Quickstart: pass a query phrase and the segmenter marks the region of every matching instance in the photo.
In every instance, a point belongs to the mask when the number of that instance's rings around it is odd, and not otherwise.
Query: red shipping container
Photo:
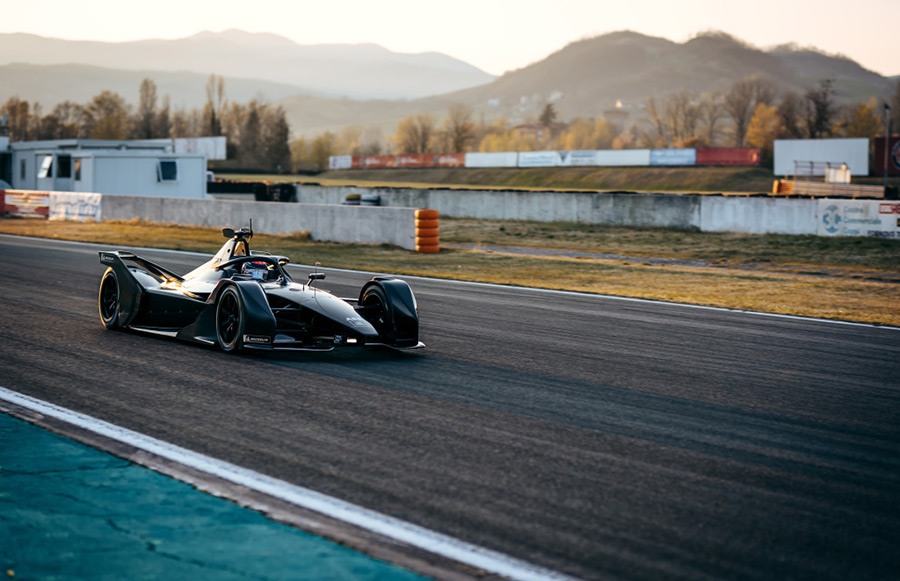
[[[758,166],[760,163],[760,150],[757,148],[697,148],[696,153],[696,165],[745,165]]]
[[[887,162],[888,172],[888,176],[896,176],[900,175],[900,136],[892,135],[889,140],[888,158]],[[875,175],[884,176],[885,156],[885,138],[881,136],[872,139],[874,146],[874,152],[873,165]]]
[[[440,154],[436,156],[437,158],[436,165],[439,167],[465,167],[465,160],[466,154],[462,153],[458,153],[454,154]]]
[[[396,167],[402,167],[406,168],[411,167],[434,167],[435,154],[401,154],[396,156]]]
[[[354,156],[352,167],[360,169],[373,168],[384,168],[395,167],[396,163],[396,158],[392,155],[374,155],[370,156]]]

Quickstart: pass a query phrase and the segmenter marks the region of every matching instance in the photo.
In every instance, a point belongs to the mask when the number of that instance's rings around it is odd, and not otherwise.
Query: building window
[[[38,178],[53,178],[53,155],[45,155],[42,159],[40,169],[38,173]]]
[[[57,158],[57,178],[71,178],[72,160],[71,156],[67,155],[58,155]]]
[[[162,182],[173,181],[178,181],[178,169],[177,160],[159,160],[157,167],[158,181]]]
[[[26,178],[27,168],[26,160],[22,159],[20,162],[20,180],[24,182]]]
[[[75,181],[81,181],[82,159],[75,159],[74,166],[74,177]]]

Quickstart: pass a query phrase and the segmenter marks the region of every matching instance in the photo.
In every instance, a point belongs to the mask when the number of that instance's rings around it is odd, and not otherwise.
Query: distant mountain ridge
[[[220,33],[202,32],[184,39],[107,43],[50,39],[24,34],[0,34],[0,103],[12,96],[41,103],[46,111],[63,98],[83,103],[104,89],[114,90],[135,104],[141,79],[148,77],[156,81],[159,96],[170,95],[174,107],[198,107],[205,101],[205,83],[211,71],[226,78],[226,99],[244,103],[255,97],[284,107],[295,136],[315,134],[353,124],[378,127],[386,137],[401,119],[416,113],[432,114],[440,122],[452,102],[470,105],[478,121],[503,118],[514,124],[536,119],[544,105],[552,102],[563,122],[579,117],[599,117],[615,110],[628,120],[650,96],[660,98],[685,90],[702,95],[727,92],[736,81],[755,75],[770,80],[779,92],[792,91],[801,94],[824,79],[833,79],[838,103],[850,103],[890,97],[899,77],[886,78],[845,57],[787,44],[763,50],[723,33],[705,33],[683,43],[623,30],[573,42],[542,60],[495,78],[461,61],[438,53],[401,54],[370,44],[300,45],[279,35],[231,30]],[[59,64],[60,54],[73,64]],[[30,64],[9,64],[27,59]]]
[[[375,102],[345,102],[331,106],[327,101],[307,96],[289,97],[279,102],[286,110],[295,132],[308,134],[337,129],[348,123],[371,124],[389,132],[400,119],[414,113],[427,113],[443,118],[449,104],[456,102],[471,106],[477,119],[503,118],[514,124],[536,119],[547,102],[553,104],[561,120],[597,117],[616,111],[619,119],[635,119],[640,106],[651,97],[661,98],[685,90],[701,95],[727,92],[736,81],[756,75],[769,80],[780,94],[791,90],[801,95],[824,79],[833,79],[838,104],[888,98],[896,85],[896,78],[885,78],[840,55],[830,55],[813,49],[784,45],[768,50],[759,49],[723,33],[705,33],[683,43],[627,31],[620,31],[574,42],[536,63],[507,73],[491,83],[451,93],[421,98],[405,103]]]
[[[546,100],[556,94],[555,103],[562,117],[591,116],[588,111],[612,107],[618,100],[634,103],[684,90],[701,94],[716,91],[725,92],[738,80],[755,75],[771,80],[778,90],[802,93],[823,79],[833,78],[839,102],[854,102],[873,96],[886,96],[892,89],[890,80],[864,68],[852,60],[806,49],[793,49],[783,46],[771,51],[760,50],[722,33],[701,35],[684,43],[623,31],[571,43],[542,61],[506,74],[491,84],[458,92],[459,98],[471,102],[489,98],[511,103],[524,97],[539,96]]]
[[[413,98],[463,89],[492,81],[494,77],[467,63],[439,53],[406,54],[393,52],[374,44],[300,45],[289,39],[273,34],[229,30],[219,33],[205,31],[186,38],[170,40],[157,39],[123,42],[73,41],[20,33],[0,34],[0,66],[18,62],[36,65],[63,65],[71,63],[127,71],[185,71],[207,76],[214,73],[229,79],[256,79],[282,85],[295,85],[299,91],[362,98]]]

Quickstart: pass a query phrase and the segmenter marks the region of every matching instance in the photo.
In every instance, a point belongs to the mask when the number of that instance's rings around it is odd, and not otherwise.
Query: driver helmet
[[[266,261],[247,261],[242,265],[241,274],[248,274],[255,280],[266,280],[268,276],[268,267]]]

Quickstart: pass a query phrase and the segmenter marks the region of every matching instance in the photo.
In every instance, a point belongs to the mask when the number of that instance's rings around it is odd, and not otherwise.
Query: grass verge
[[[294,263],[309,264],[319,260],[324,266],[596,293],[766,312],[900,326],[900,242],[862,238],[823,238],[803,236],[761,236],[521,222],[443,219],[442,241],[451,244],[478,244],[479,249],[445,248],[438,254],[419,254],[387,245],[338,244],[311,240],[303,232],[285,236],[255,235],[253,247],[290,257]],[[88,224],[25,219],[0,219],[0,233],[83,241],[119,246],[152,246],[211,253],[220,247],[222,238],[219,229],[150,224],[137,221]],[[524,254],[496,249],[500,246],[611,253],[619,257],[544,256],[526,249]],[[668,259],[661,264],[651,259]]]

